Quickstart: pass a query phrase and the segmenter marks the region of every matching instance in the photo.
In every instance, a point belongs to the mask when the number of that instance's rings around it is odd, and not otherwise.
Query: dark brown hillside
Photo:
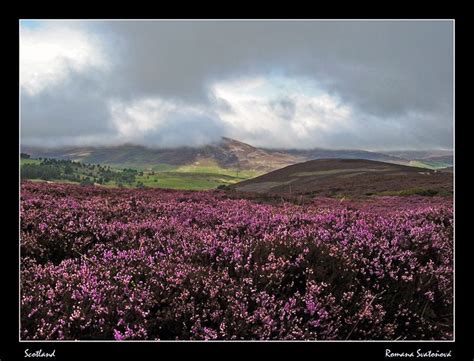
[[[360,196],[376,194],[399,195],[420,194],[432,195],[437,194],[450,194],[453,188],[452,177],[450,173],[375,161],[358,159],[319,159],[293,165],[274,171],[258,177],[235,184],[231,188],[237,191],[244,192],[289,195],[323,195]]]

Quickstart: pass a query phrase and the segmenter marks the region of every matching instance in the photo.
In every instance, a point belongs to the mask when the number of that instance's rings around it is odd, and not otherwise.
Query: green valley
[[[224,168],[212,162],[207,162],[201,166],[196,165],[176,166],[165,164],[157,164],[149,167],[145,166],[138,167],[125,164],[121,167],[117,165],[101,164],[91,164],[68,160],[61,160],[45,158],[37,159],[21,158],[21,178],[36,181],[62,182],[109,187],[143,188],[141,187],[198,190],[212,189],[222,185],[229,185],[263,174],[261,172],[228,168]]]

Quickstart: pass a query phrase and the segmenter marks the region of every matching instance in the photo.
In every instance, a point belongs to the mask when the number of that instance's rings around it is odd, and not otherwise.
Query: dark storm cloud
[[[100,24],[118,39],[111,43],[111,48],[121,43],[123,48],[114,50],[120,55],[120,71],[123,88],[135,93],[148,92],[174,95],[181,98],[189,96],[206,98],[205,86],[210,81],[244,73],[257,73],[277,68],[327,81],[332,89],[376,113],[397,113],[409,108],[431,109],[438,102],[450,105],[452,81],[452,24],[448,22],[400,22],[303,22],[167,22],[112,22]]]
[[[105,141],[114,130],[109,120],[109,112],[103,97],[106,92],[100,86],[100,80],[94,77],[91,72],[87,76],[70,71],[66,81],[47,88],[38,94],[31,95],[27,92],[22,92],[21,101],[21,138],[25,143],[35,145],[67,145],[73,143],[77,144],[82,140]]]
[[[349,145],[360,148],[399,147],[415,148],[424,147],[452,147],[452,23],[448,21],[388,21],[382,22],[288,21],[189,21],[134,22],[112,21],[73,24],[99,36],[112,65],[112,70],[91,78],[87,72],[77,75],[74,80],[81,86],[73,86],[64,92],[52,87],[44,94],[29,96],[23,95],[23,131],[25,139],[66,132],[69,126],[77,134],[107,131],[111,121],[106,113],[106,99],[117,99],[124,102],[144,98],[157,97],[231,112],[234,105],[223,99],[216,99],[210,90],[213,84],[241,77],[270,76],[276,72],[285,77],[301,77],[313,81],[326,93],[336,97],[356,111],[350,131],[334,129],[327,133],[327,146],[342,147]],[[201,124],[216,124],[215,131],[210,131],[207,126],[201,129],[196,121],[190,129],[188,123],[175,120],[156,134],[157,139],[176,139],[177,143],[193,134],[232,135],[214,118]],[[286,99],[269,99],[269,107],[284,119],[291,119],[295,114],[295,105],[288,96]],[[300,146],[299,140],[295,139],[294,146]]]

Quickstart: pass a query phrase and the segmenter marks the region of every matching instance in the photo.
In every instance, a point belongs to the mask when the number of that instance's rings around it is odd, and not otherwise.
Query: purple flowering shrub
[[[21,191],[21,339],[273,339],[302,340],[451,339],[453,330],[453,212],[450,198],[398,197],[372,198],[363,202],[320,198],[307,205],[282,204],[276,205],[260,204],[247,200],[228,199],[225,193],[216,191],[198,192],[183,191],[110,189],[24,182]]]

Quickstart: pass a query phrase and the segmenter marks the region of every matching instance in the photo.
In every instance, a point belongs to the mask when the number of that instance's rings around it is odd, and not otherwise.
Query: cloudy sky
[[[21,144],[49,146],[76,145],[108,145],[130,143],[159,147],[206,144],[227,136],[258,146],[294,148],[355,148],[371,150],[451,148],[453,133],[453,59],[453,23],[447,21],[178,21],[20,21],[20,66]]]

